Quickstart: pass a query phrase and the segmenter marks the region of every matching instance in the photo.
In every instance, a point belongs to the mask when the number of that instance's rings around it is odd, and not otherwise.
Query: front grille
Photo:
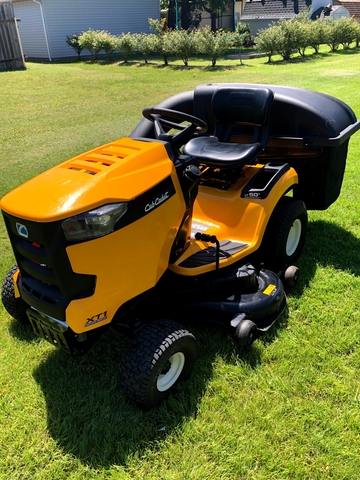
[[[74,273],[66,253],[67,243],[61,227],[61,222],[53,222],[47,223],[33,222],[13,217],[3,212],[5,222],[18,267],[21,273],[19,288],[25,302],[48,315],[65,322],[65,311],[70,301],[92,295],[95,287],[95,276]],[[22,236],[19,232],[26,232],[27,237]]]

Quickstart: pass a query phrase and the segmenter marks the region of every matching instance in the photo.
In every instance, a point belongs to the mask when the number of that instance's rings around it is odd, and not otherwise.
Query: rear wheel
[[[13,277],[19,268],[15,265],[7,274],[3,282],[1,294],[2,302],[7,312],[16,320],[24,324],[29,324],[29,321],[26,312],[28,306],[20,297],[16,298]]]
[[[279,269],[292,264],[298,259],[305,243],[308,221],[307,211],[303,201],[289,197],[282,197],[275,209],[271,217],[264,239],[264,246],[266,254],[266,264],[274,268]]]
[[[126,354],[120,369],[120,386],[126,397],[143,408],[150,408],[157,404],[167,396],[173,387],[190,375],[196,358],[197,346],[195,337],[180,325],[168,320],[158,320],[143,327],[134,338]]]

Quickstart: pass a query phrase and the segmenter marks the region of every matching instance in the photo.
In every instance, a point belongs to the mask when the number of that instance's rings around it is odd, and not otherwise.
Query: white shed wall
[[[149,33],[149,29],[148,18],[160,18],[159,0],[46,0],[42,0],[51,49],[51,56],[54,58],[70,56],[74,56],[74,50],[66,44],[66,36],[76,33],[80,33],[89,29],[98,30],[106,30],[115,35],[125,32],[138,33],[142,32]]]
[[[13,0],[14,9],[16,17],[21,19],[19,26],[20,35],[25,55],[35,58],[52,59],[74,56],[76,52],[66,44],[66,36],[91,29],[96,30],[105,30],[116,35],[123,33],[138,33],[142,32],[150,33],[148,19],[151,18],[160,19],[159,0],[40,0],[44,16],[45,30],[42,19],[40,5],[32,0]],[[47,36],[49,51],[46,42],[45,29]]]
[[[334,20],[337,20],[343,17],[350,18],[351,16],[348,10],[342,6],[337,6],[336,10],[333,6],[334,11],[331,15]]]
[[[241,20],[245,23],[249,25],[250,30],[252,37],[255,37],[260,29],[266,29],[270,27],[272,23],[273,22],[279,20],[277,19],[245,19],[241,18]]]
[[[40,8],[39,5],[30,0],[27,0],[19,2],[13,3],[16,18],[20,19],[18,25],[24,56],[38,58],[48,58],[48,53],[46,43]]]

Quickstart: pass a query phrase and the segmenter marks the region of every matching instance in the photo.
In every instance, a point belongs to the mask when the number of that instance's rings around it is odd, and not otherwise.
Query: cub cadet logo
[[[159,197],[158,197],[150,203],[146,204],[145,208],[145,212],[147,213],[162,203],[169,198],[169,192],[167,191]]]
[[[92,318],[88,318],[86,324],[85,322],[85,327],[88,327],[95,324],[103,321],[107,319],[107,311],[100,313],[91,317]]]
[[[16,228],[19,235],[23,237],[28,238],[28,231],[26,226],[22,224],[18,223],[16,223]]]

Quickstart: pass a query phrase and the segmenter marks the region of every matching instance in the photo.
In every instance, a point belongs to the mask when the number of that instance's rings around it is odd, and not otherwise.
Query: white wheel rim
[[[302,226],[301,221],[300,219],[296,219],[293,223],[290,229],[287,240],[286,245],[286,252],[287,256],[289,256],[293,255],[297,248],[299,244],[301,235]]]
[[[166,373],[160,373],[157,379],[157,389],[161,392],[168,390],[175,383],[179,377],[183,369],[185,362],[185,355],[181,352],[177,352],[169,358],[170,366]]]

